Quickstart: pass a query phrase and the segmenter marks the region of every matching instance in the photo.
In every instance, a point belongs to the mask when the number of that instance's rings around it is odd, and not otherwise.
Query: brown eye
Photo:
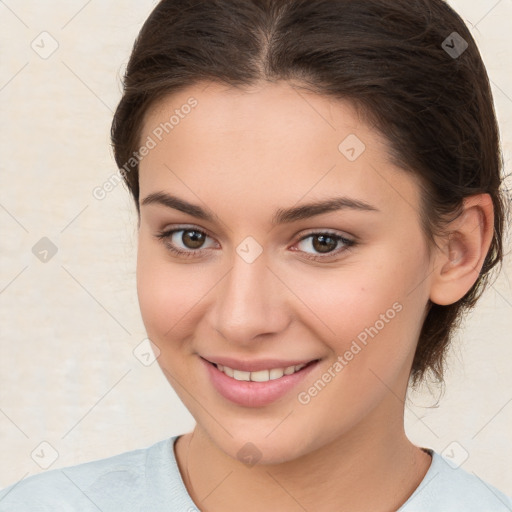
[[[163,242],[166,248],[172,253],[181,257],[194,257],[204,253],[207,248],[204,247],[205,240],[210,237],[201,230],[193,228],[183,228],[179,229],[170,229],[156,234],[155,237]]]
[[[299,247],[300,251],[306,253],[306,258],[318,261],[326,260],[331,257],[335,257],[339,255],[343,252],[354,246],[356,242],[334,233],[324,232],[313,232],[301,238],[297,245],[303,244],[302,248]],[[311,248],[313,252],[306,250]]]
[[[183,234],[181,237],[181,242],[188,248],[193,250],[195,249],[199,249],[204,242],[205,238],[205,234],[196,230],[182,230]]]
[[[329,235],[320,234],[313,236],[313,242],[312,244],[314,249],[321,253],[327,253],[337,248],[338,242],[335,238]]]

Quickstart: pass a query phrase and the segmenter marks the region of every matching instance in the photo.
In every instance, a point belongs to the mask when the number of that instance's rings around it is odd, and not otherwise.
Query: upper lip
[[[320,358],[296,360],[269,359],[249,360],[241,360],[229,357],[215,356],[201,357],[211,363],[218,364],[237,370],[248,371],[250,372],[278,368],[285,368],[298,365],[305,364],[315,361]]]

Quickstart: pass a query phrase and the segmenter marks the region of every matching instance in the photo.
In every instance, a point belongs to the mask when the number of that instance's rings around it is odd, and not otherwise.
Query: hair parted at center
[[[140,217],[138,162],[133,156],[139,147],[142,125],[149,108],[165,97],[199,83],[216,82],[243,90],[259,84],[286,81],[296,87],[330,98],[349,101],[388,142],[390,161],[417,178],[421,186],[420,220],[430,249],[447,223],[460,215],[464,198],[481,193],[489,193],[494,209],[494,231],[492,241],[478,279],[464,297],[450,305],[429,304],[411,369],[411,380],[415,386],[429,374],[438,382],[442,382],[446,352],[455,331],[467,311],[473,307],[487,285],[491,270],[502,261],[506,203],[501,189],[503,160],[489,79],[474,39],[459,15],[442,0],[161,0],[144,24],[135,42],[124,77],[123,94],[113,118],[111,136],[116,162],[131,193]],[[468,46],[458,55],[447,53],[445,41],[454,46],[454,37]]]

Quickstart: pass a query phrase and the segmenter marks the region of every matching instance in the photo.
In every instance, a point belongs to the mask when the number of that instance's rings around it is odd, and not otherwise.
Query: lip
[[[262,359],[255,361],[245,361],[227,357],[203,357],[202,358],[211,363],[219,364],[223,366],[227,366],[230,368],[248,372],[279,368],[283,368],[309,363],[318,358],[302,360],[290,360],[268,359]]]
[[[315,360],[297,372],[290,375],[284,375],[283,377],[265,382],[239,381],[226,375],[221,371],[211,362],[201,357],[200,360],[206,371],[213,386],[218,393],[228,400],[238,405],[248,407],[262,407],[270,404],[283,397],[299,384],[318,364],[320,360]],[[266,366],[259,369],[279,368],[282,362],[275,366],[268,366],[268,360],[266,361],[259,361],[258,364],[265,362]],[[242,368],[234,366],[237,369],[247,371]],[[296,364],[304,364],[300,362]]]

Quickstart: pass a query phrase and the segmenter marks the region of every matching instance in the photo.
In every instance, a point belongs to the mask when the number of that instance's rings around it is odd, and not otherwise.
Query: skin
[[[137,273],[138,298],[148,336],[159,349],[158,364],[197,423],[193,432],[180,437],[174,446],[179,468],[190,495],[201,511],[338,511],[397,510],[417,488],[431,464],[431,457],[407,439],[403,427],[404,404],[411,365],[429,299],[440,304],[452,304],[466,293],[477,278],[492,237],[492,204],[488,195],[473,196],[464,202],[464,214],[451,224],[451,236],[440,240],[430,255],[419,217],[420,188],[414,177],[390,163],[385,139],[359,117],[350,104],[303,91],[286,82],[259,85],[243,91],[212,83],[196,85],[164,99],[147,112],[141,134],[142,142],[192,95],[199,103],[140,163],[140,214]],[[268,406],[252,408],[236,405],[214,391],[198,354],[222,355],[251,360],[269,357],[322,360],[316,369],[294,390]],[[308,404],[298,403],[297,394],[313,386],[366,327],[372,326],[397,302],[402,308]],[[379,211],[340,210],[272,227],[274,210],[336,196],[345,196],[367,202]],[[158,204],[141,205],[144,198],[154,192],[166,192],[215,212],[212,223]],[[204,245],[194,245],[179,231],[171,241],[183,251],[204,250],[191,258],[173,255],[155,235],[168,227],[185,228],[206,232]],[[302,236],[327,230],[358,242],[333,257],[319,251],[314,236],[300,242]],[[337,147],[350,134],[355,134],[367,147],[355,161],[349,161]],[[249,235],[257,241],[263,252],[250,264],[238,255],[235,248]],[[237,452],[250,441],[262,456],[252,467],[237,459]],[[308,255],[326,256],[324,263],[307,260]],[[345,246],[341,243],[330,246],[332,253]]]

